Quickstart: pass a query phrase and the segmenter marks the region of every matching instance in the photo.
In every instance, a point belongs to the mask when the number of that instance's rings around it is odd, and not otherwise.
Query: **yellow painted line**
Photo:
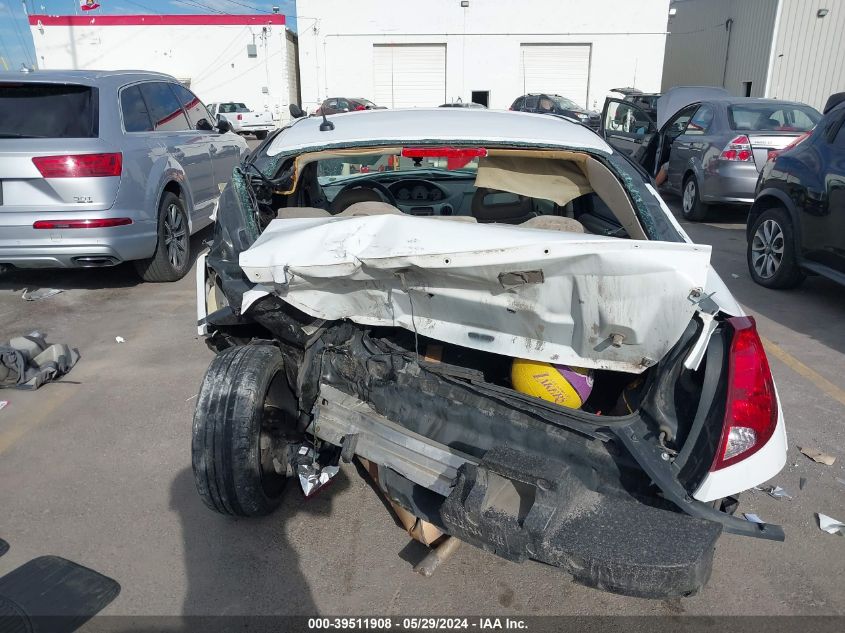
[[[761,336],[761,339],[768,354],[778,359],[797,373],[807,379],[812,383],[820,390],[828,395],[832,398],[845,406],[845,390],[834,384],[787,352],[775,343]]]

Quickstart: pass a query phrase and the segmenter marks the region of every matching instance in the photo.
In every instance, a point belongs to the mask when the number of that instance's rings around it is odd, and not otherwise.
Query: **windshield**
[[[733,130],[752,131],[795,131],[802,132],[811,130],[821,118],[820,114],[810,106],[796,105],[770,104],[744,104],[729,106],[728,110],[730,125]]]
[[[374,108],[377,106],[373,102],[366,99],[360,98],[354,98],[353,101],[362,105],[368,108]]]
[[[471,176],[475,174],[478,167],[478,157],[472,158],[457,168],[450,169],[448,163],[449,159],[445,157],[419,158],[406,157],[401,154],[385,153],[373,153],[360,155],[323,159],[318,161],[317,172],[318,181],[323,185],[342,181],[364,175],[387,173],[398,175],[410,175],[416,173],[424,172],[428,175],[440,173],[444,175],[460,175]]]
[[[220,113],[239,113],[250,112],[250,109],[246,107],[244,103],[224,103],[220,105]]]
[[[0,138],[93,138],[98,137],[97,90],[89,86],[33,83],[0,83],[0,134]]]
[[[578,110],[582,109],[576,103],[566,98],[562,97],[553,97],[554,102],[558,108],[566,110],[570,110],[574,109]]]

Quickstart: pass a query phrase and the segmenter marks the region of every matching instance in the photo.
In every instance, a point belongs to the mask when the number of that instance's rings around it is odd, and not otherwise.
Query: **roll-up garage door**
[[[415,44],[413,45],[374,45],[374,92],[373,99],[376,104],[391,108],[414,107],[432,107],[440,105],[445,101],[446,85],[446,44]]]
[[[564,96],[584,107],[587,105],[590,67],[590,45],[578,44],[522,44],[520,51],[520,63],[522,79],[525,93],[535,93],[542,92]]]

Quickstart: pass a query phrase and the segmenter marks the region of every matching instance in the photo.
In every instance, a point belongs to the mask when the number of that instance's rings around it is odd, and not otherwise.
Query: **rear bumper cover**
[[[0,224],[0,264],[10,264],[19,268],[73,268],[87,266],[85,262],[100,258],[112,264],[149,257],[154,252],[157,239],[156,221],[136,221],[129,225],[107,228],[50,230],[34,229],[31,224],[36,219],[74,219],[82,217],[93,219],[117,217],[131,217],[136,214],[131,212],[123,213],[113,210],[108,212],[99,212],[68,214],[39,214],[37,218],[27,213],[26,223],[22,224],[20,219]],[[0,212],[0,222],[4,219]]]
[[[617,486],[610,486],[568,462],[520,447],[495,445],[478,459],[420,435],[383,416],[356,397],[324,384],[315,408],[315,424],[306,432],[339,447],[351,442],[350,451],[395,473],[392,478],[405,481],[404,490],[387,485],[387,492],[395,502],[444,528],[447,533],[511,561],[522,561],[528,558],[560,567],[580,583],[616,593],[651,598],[683,596],[697,592],[709,578],[716,541],[723,530],[770,539],[783,538],[778,526],[754,524],[725,514],[690,498],[672,473],[671,466],[654,451],[643,422],[637,418],[613,431],[623,445],[630,448],[669,503],[645,502]],[[426,495],[441,501],[420,503]]]

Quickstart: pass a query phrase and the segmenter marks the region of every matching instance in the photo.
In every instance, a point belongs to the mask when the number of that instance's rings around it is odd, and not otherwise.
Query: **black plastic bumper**
[[[689,595],[699,590],[709,578],[715,544],[722,530],[722,524],[650,506],[629,497],[599,493],[582,481],[564,464],[502,447],[489,451],[478,467],[467,463],[461,468],[456,487],[440,508],[443,523],[452,535],[509,560],[520,561],[529,558],[560,567],[582,584],[621,594],[652,598],[662,598]]]

